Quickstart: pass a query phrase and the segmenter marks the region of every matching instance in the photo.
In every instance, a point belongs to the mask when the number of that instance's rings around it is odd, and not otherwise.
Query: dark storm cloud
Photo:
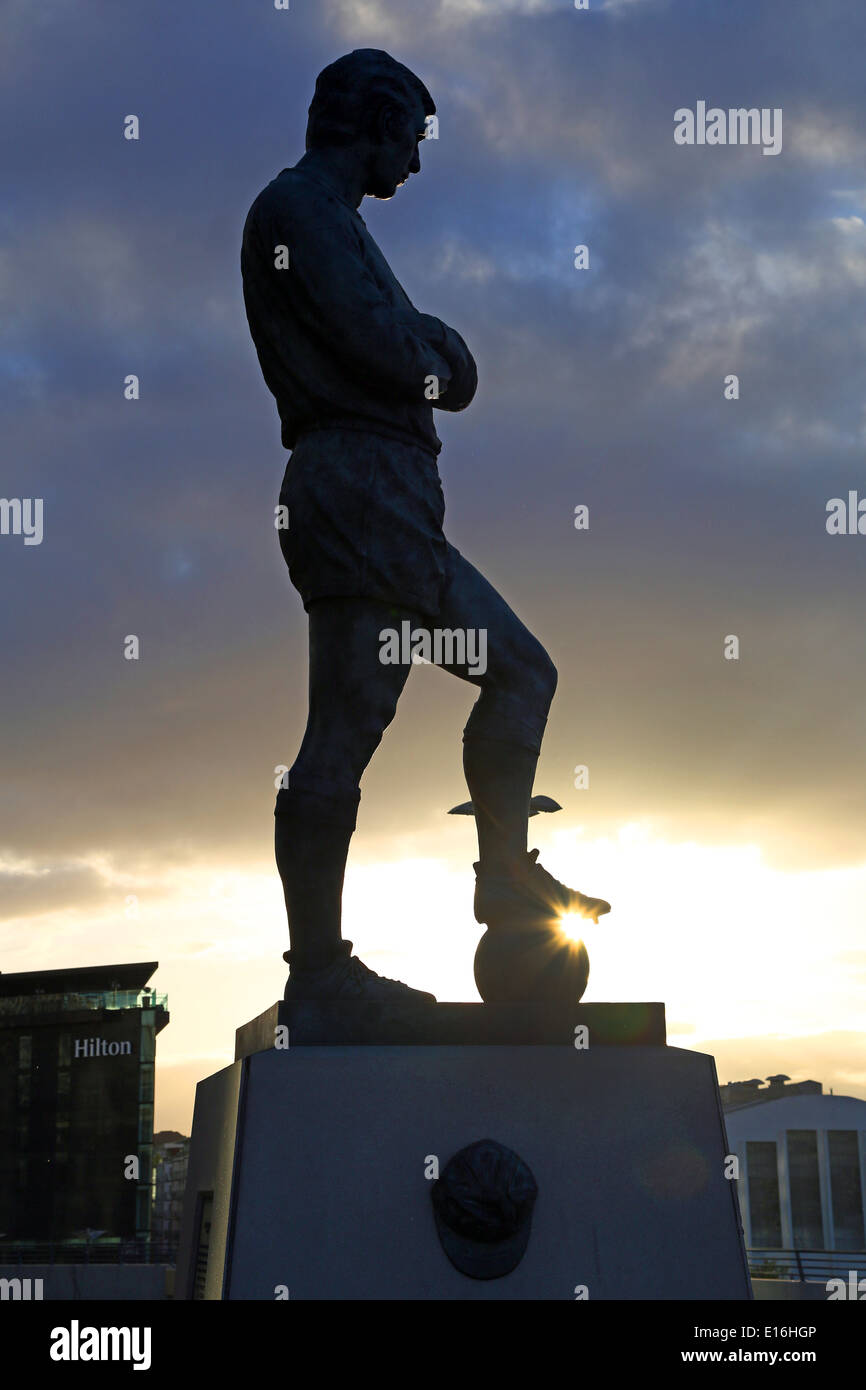
[[[4,420],[2,495],[45,498],[45,541],[37,548],[0,536],[4,634],[4,793],[0,843],[25,856],[109,850],[264,852],[276,764],[292,759],[301,729],[305,680],[302,615],[279,561],[271,517],[283,465],[274,406],[260,380],[243,313],[238,262],[242,218],[259,187],[302,152],[305,114],[317,70],[343,50],[369,44],[388,47],[423,75],[440,107],[440,139],[422,148],[423,175],[388,204],[361,209],[416,304],[455,323],[477,353],[482,387],[470,413],[440,423],[450,532],[547,642],[562,674],[545,753],[545,790],[600,827],[639,813],[663,818],[674,832],[751,836],[801,863],[859,858],[864,836],[861,600],[865,538],[826,536],[824,504],[863,480],[862,294],[866,279],[862,57],[866,21],[857,0],[827,7],[630,3],[578,14],[569,4],[347,0],[291,8],[155,1],[149,7],[16,5],[10,10],[0,107],[7,198],[0,222],[0,358]],[[365,825],[379,830],[432,820],[459,797],[459,730],[471,695],[424,671],[365,785]],[[675,147],[673,110],[696,103],[783,108],[784,150]],[[574,763],[592,765],[592,801],[569,788]],[[740,664],[722,661],[722,638],[735,631],[743,643]],[[726,373],[740,374],[741,400],[722,400]],[[573,507],[590,505],[591,531],[574,532]],[[123,378],[140,375],[142,400],[123,401]],[[126,114],[141,117],[141,141],[121,138]],[[141,661],[123,661],[125,635],[141,637]],[[575,244],[590,246],[590,270],[573,269]],[[381,794],[402,782],[408,758],[415,773],[399,799]],[[433,734],[420,749],[412,735],[421,718]]]

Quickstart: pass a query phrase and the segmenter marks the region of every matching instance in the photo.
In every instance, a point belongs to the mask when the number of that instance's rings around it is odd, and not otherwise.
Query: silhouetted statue
[[[359,781],[392,718],[412,664],[410,649],[476,685],[481,692],[464,730],[463,763],[478,830],[475,916],[488,925],[569,910],[597,918],[609,904],[574,893],[548,875],[527,851],[527,823],[534,773],[557,674],[548,654],[481,574],[446,539],[433,410],[462,411],[477,392],[476,364],[461,335],[440,320],[415,309],[357,212],[365,195],[387,200],[420,168],[419,145],[435,106],[422,81],[382,50],[356,50],[320,73],[309,113],[305,154],[295,167],[285,169],[256,197],[245,223],[241,262],[247,316],[266,384],[277,400],[284,446],[291,451],[280,496],[289,524],[279,532],[282,552],[309,618],[309,717],[302,745],[276,806],[276,858],[285,893],[291,944],[286,999],[361,998],[432,1002],[433,997],[372,973],[341,938],[341,899],[345,865],[360,798]]]

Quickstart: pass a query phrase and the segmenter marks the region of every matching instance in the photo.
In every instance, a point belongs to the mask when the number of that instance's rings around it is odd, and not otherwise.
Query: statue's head
[[[360,49],[333,62],[320,73],[309,112],[306,140],[307,151],[336,147],[351,148],[365,168],[368,195],[382,199],[390,199],[411,173],[420,172],[419,141],[424,137],[426,117],[435,113],[435,104],[423,83],[411,71],[382,50]]]

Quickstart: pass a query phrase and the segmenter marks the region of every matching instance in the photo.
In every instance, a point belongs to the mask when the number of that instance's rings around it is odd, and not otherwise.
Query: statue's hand
[[[410,305],[394,308],[395,321],[410,326],[416,335],[423,338],[450,367],[450,379],[442,388],[442,394],[436,403],[439,407],[452,412],[458,412],[470,404],[477,390],[477,368],[471,353],[459,333],[434,316],[416,310]]]
[[[419,315],[430,327],[430,341],[440,355],[447,361],[451,371],[451,380],[437,404],[443,409],[454,412],[461,410],[470,404],[477,390],[478,379],[476,365],[471,353],[460,334],[440,320],[428,315]]]

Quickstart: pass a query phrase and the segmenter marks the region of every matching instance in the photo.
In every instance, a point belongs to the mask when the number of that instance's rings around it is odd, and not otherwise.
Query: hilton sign
[[[102,1056],[132,1055],[132,1043],[128,1041],[113,1041],[109,1042],[104,1039],[95,1039],[91,1038],[75,1040],[74,1053],[75,1058],[90,1058]]]

